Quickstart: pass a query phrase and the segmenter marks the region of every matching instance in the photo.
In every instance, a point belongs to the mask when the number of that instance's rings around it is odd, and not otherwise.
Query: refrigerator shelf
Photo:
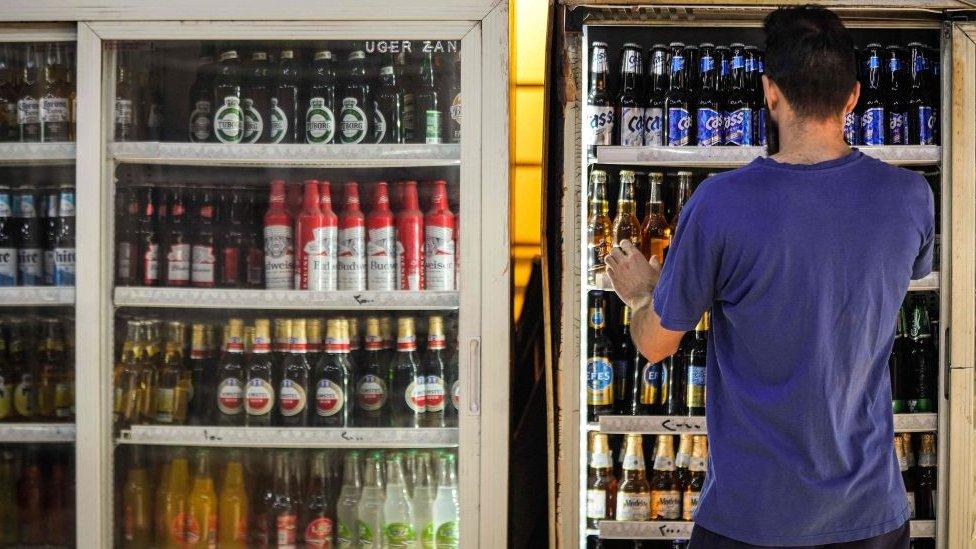
[[[172,307],[311,310],[321,309],[362,311],[379,310],[444,310],[457,309],[459,305],[458,291],[370,291],[356,292],[346,291],[324,292],[300,290],[260,290],[140,287],[117,287],[114,291],[115,306],[146,307]]]
[[[0,288],[0,306],[69,306],[75,303],[75,288],[62,286],[21,286],[19,287],[6,287]]]
[[[458,428],[331,428],[182,426],[139,425],[121,431],[115,442],[121,444],[178,445],[220,447],[312,448],[429,448],[456,447],[458,443]]]
[[[697,147],[693,146],[679,147],[656,146],[638,147],[610,146],[598,146],[597,151],[597,162],[601,164],[640,165],[668,167],[705,168],[731,168],[746,165],[758,156],[766,156],[766,148],[757,146],[741,147]],[[865,154],[892,164],[904,166],[933,165],[942,161],[942,146],[934,145],[910,145],[908,146],[869,146],[857,147]]]
[[[911,280],[907,291],[937,291],[940,287],[940,271],[934,271],[920,280]],[[599,272],[597,276],[596,284],[586,286],[586,291],[613,291],[612,285],[607,277],[605,272]]]
[[[146,142],[117,142],[109,144],[109,151],[112,158],[121,163],[197,166],[226,166],[333,167],[392,167],[451,166],[460,164],[460,144],[440,144],[436,145],[418,144],[317,145],[299,144],[237,144]]]
[[[599,424],[597,428],[600,432],[613,434],[624,433],[667,434],[706,434],[706,424],[704,416],[685,417],[681,416],[625,416],[605,415],[599,417]],[[896,432],[930,432],[938,430],[938,415],[934,413],[918,413],[914,414],[894,414],[894,427]]]
[[[7,165],[67,164],[75,162],[76,152],[75,143],[0,143],[0,164]]]
[[[660,540],[689,539],[694,525],[692,521],[622,521],[606,520],[600,521],[599,536],[604,539],[639,539]],[[910,525],[910,535],[914,538],[934,538],[936,529],[935,520],[911,520]]]
[[[0,425],[0,443],[53,443],[74,442],[76,430],[74,423],[11,423]]]

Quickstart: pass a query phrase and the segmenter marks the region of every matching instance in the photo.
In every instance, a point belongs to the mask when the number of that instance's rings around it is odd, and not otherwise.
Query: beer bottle
[[[213,480],[210,469],[208,450],[198,448],[195,461],[195,469],[186,501],[186,523],[184,532],[185,548],[209,548],[216,547],[218,503]]]
[[[701,90],[700,85],[699,65],[701,57],[699,47],[693,44],[690,44],[683,47],[682,52],[685,61],[686,81],[691,102],[697,97]]]
[[[240,61],[236,49],[226,48],[219,56],[215,71],[214,80],[213,103],[215,110],[213,117],[213,133],[218,142],[235,144],[241,142],[244,132],[244,116],[241,103],[241,70]]]
[[[20,188],[14,196],[14,207],[17,217],[19,217],[17,262],[20,286],[36,286],[43,284],[43,256],[42,243],[43,237],[41,225],[36,205],[35,189],[27,188]]]
[[[310,367],[306,355],[307,350],[306,327],[306,319],[292,319],[290,329],[289,352],[281,364],[281,381],[277,392],[278,400],[278,406],[277,425],[286,426],[307,426],[309,417],[308,408],[308,392],[310,377]]]
[[[19,517],[15,455],[12,450],[4,450],[0,456],[0,542],[6,546],[15,546],[19,541]]]
[[[36,414],[39,419],[50,422],[56,418],[55,405],[55,397],[57,386],[63,376],[62,372],[64,359],[61,339],[58,333],[59,325],[57,319],[44,318],[41,322],[41,332],[44,338],[39,340],[36,353],[37,361],[37,372],[36,389],[37,405]]]
[[[43,242],[42,247],[42,285],[49,286],[54,284],[54,246],[56,238],[58,215],[58,194],[56,190],[50,189],[44,189],[41,194],[41,215],[40,222]]]
[[[615,406],[618,414],[635,415],[639,414],[639,397],[641,381],[642,366],[640,357],[632,342],[630,329],[631,321],[631,309],[625,305],[622,307],[620,336],[614,352]]]
[[[590,432],[589,447],[589,467],[587,473],[587,482],[586,519],[588,528],[599,528],[599,520],[613,520],[616,504],[617,488],[617,480],[613,471],[611,454],[606,433]]]
[[[359,452],[355,450],[346,453],[344,459],[342,484],[336,504],[336,548],[351,549],[358,546],[358,512],[361,493],[363,488],[360,467]]]
[[[126,334],[119,359],[114,369],[113,376],[113,418],[118,428],[124,428],[138,421],[140,358],[141,351],[139,337],[140,323],[129,319],[126,323]]]
[[[906,413],[908,409],[908,399],[910,375],[909,371],[911,343],[908,333],[905,305],[899,308],[896,324],[894,341],[888,360],[889,372],[892,394],[892,407],[893,413]]]
[[[644,142],[644,108],[639,95],[643,77],[643,55],[642,48],[635,43],[624,43],[622,50],[620,63],[621,79],[621,89],[617,103],[615,118],[618,122],[617,143],[622,146],[642,146]]]
[[[161,424],[181,424],[186,422],[188,409],[188,386],[183,359],[184,339],[184,328],[183,323],[174,321],[166,324],[166,339],[164,356],[159,374],[159,379],[155,387],[155,422]]]
[[[908,44],[910,60],[909,73],[910,78],[908,100],[909,144],[916,145],[928,145],[935,144],[936,115],[935,102],[933,97],[929,90],[931,78],[928,61],[926,55],[926,48],[922,43],[912,42]]]
[[[43,90],[39,100],[42,141],[47,142],[61,142],[68,141],[70,136],[69,87],[66,78],[67,69],[65,65],[64,46],[59,42],[49,42],[46,47],[46,60],[43,77]]]
[[[649,53],[649,65],[645,104],[643,130],[644,128],[644,146],[660,146],[664,144],[664,100],[668,85],[668,49],[662,44],[654,44]]]
[[[55,195],[57,207],[57,214],[54,221],[55,228],[51,245],[53,253],[53,285],[58,286],[74,286],[75,282],[76,263],[75,236],[75,192],[73,187],[62,184]]]
[[[588,284],[595,285],[599,276],[601,279],[605,268],[605,257],[610,253],[612,245],[612,226],[609,214],[609,206],[606,195],[607,175],[605,171],[593,169],[590,173],[590,179],[589,200],[587,222],[587,252]]]
[[[429,427],[445,427],[445,381],[447,365],[445,354],[446,342],[444,330],[444,318],[438,315],[428,317],[428,330],[427,351],[424,357],[423,372],[425,379],[425,425]]]
[[[17,99],[15,68],[12,49],[10,44],[0,44],[0,142],[9,141],[17,141],[19,131],[17,121]]]
[[[641,435],[637,434],[626,434],[622,477],[617,492],[615,520],[644,521],[651,517],[651,503],[652,493],[646,477]]]
[[[140,401],[139,410],[140,421],[144,423],[151,423],[155,418],[155,393],[154,389],[158,383],[159,371],[162,363],[161,344],[161,334],[159,328],[161,322],[156,320],[144,321],[144,329],[142,333],[143,340],[142,349],[144,349],[141,359],[139,382]]]
[[[151,486],[146,467],[143,460],[143,448],[139,446],[132,446],[130,450],[130,458],[125,480],[122,489],[122,535],[123,547],[136,549],[151,546],[153,542],[153,515],[151,493]]]
[[[436,291],[453,291],[455,287],[455,231],[456,217],[450,210],[445,180],[435,180],[433,184],[433,192],[431,198],[431,206],[424,218],[425,249],[424,258],[424,286],[427,290]]]
[[[423,290],[426,286],[424,260],[424,215],[419,209],[419,203],[417,195],[417,185],[415,181],[406,181],[403,185],[403,193],[400,210],[395,215],[399,270],[399,289],[415,291]]]
[[[910,372],[909,376],[913,389],[908,402],[908,412],[913,413],[935,412],[937,408],[937,353],[933,342],[928,311],[923,300],[917,298],[911,307],[910,332],[911,341],[909,355]]]
[[[197,66],[196,76],[189,93],[190,103],[190,114],[188,124],[188,136],[190,142],[209,142],[214,140],[212,113],[214,109],[213,104],[214,60],[212,46],[204,45],[201,50]],[[221,97],[218,105],[223,105],[223,97]]]
[[[692,437],[693,441],[692,453],[689,464],[689,477],[683,488],[682,520],[693,520],[693,515],[698,505],[706,474],[708,453],[707,442],[707,437],[703,435],[696,435]]]
[[[42,475],[39,451],[33,448],[29,447],[23,454],[24,458],[18,483],[18,512],[20,524],[20,541],[24,546],[39,545],[46,543],[47,526],[46,511],[44,506],[43,487],[44,480]]]
[[[364,50],[354,50],[348,54],[348,68],[342,89],[341,109],[339,117],[339,142],[343,144],[357,144],[371,141],[368,136],[372,135],[369,119],[373,114],[366,114],[373,106],[370,87],[367,80],[365,54]]]
[[[658,435],[657,440],[657,446],[655,454],[653,473],[651,481],[650,506],[650,520],[677,520],[681,513],[681,496],[675,475],[673,440],[673,435]]]
[[[887,64],[885,92],[887,96],[887,102],[885,106],[886,120],[885,126],[886,132],[885,143],[892,145],[905,145],[909,143],[909,127],[905,72],[903,67],[904,63],[904,51],[900,46],[890,45],[885,48]]]
[[[269,204],[264,219],[265,281],[267,289],[292,289],[294,285],[294,238],[292,218],[285,208],[285,182],[281,180],[273,180],[271,184]]]
[[[936,437],[935,433],[922,433],[919,457],[916,470],[915,504],[916,519],[931,520],[936,518],[938,503],[937,478]]]
[[[588,319],[589,330],[587,360],[587,411],[588,421],[597,421],[600,415],[613,414],[615,395],[614,371],[611,359],[611,343],[605,332],[606,319],[605,314],[606,309],[604,294],[598,290],[591,293],[591,300]]]
[[[319,257],[318,264],[314,270],[316,276],[310,289],[334,291],[338,288],[337,272],[338,236],[338,217],[332,209],[330,182],[320,180],[318,190],[319,202],[318,206],[323,218],[323,226],[319,229],[323,236],[319,240],[322,247]]]
[[[684,416],[688,414],[688,409],[686,400],[687,392],[686,368],[683,362],[684,349],[687,345],[688,336],[684,336],[677,352],[662,361],[661,376],[661,393],[662,411],[665,415],[674,416]]]
[[[333,504],[333,495],[329,489],[327,474],[328,455],[325,451],[319,450],[311,457],[311,482],[305,502],[303,521],[303,539],[306,547],[333,547],[335,535],[335,510]]]
[[[614,109],[608,87],[609,72],[607,54],[607,44],[603,42],[592,42],[591,47],[591,56],[589,70],[589,88],[584,110],[584,137],[583,144],[586,148],[589,157],[596,157],[596,147],[600,145],[611,145],[614,134]]]
[[[884,93],[881,88],[882,84],[881,59],[882,54],[880,44],[872,43],[865,47],[864,76],[860,100],[863,109],[860,122],[861,136],[860,134],[861,143],[865,145],[885,145],[885,131],[884,124],[886,119],[885,114]]]
[[[750,45],[747,50],[751,48],[752,53],[754,57],[754,65],[752,73],[752,79],[754,118],[754,144],[760,146],[768,146],[770,141],[767,134],[771,128],[767,129],[769,117],[768,107],[765,100],[764,92],[762,82],[762,76],[764,73],[764,52]]]
[[[911,507],[911,519],[917,518],[916,511],[915,482],[915,478],[909,466],[909,461],[906,447],[910,442],[906,441],[902,433],[895,434],[894,445],[897,459],[905,488],[908,501]]]
[[[345,207],[339,216],[338,245],[337,251],[338,287],[339,291],[362,291],[366,289],[365,230],[365,217],[360,208],[358,185],[355,181],[347,181],[344,186],[344,197]]]
[[[291,319],[279,319],[274,320],[273,358],[275,366],[280,370],[281,365],[288,356],[290,348],[291,328]]]
[[[334,142],[336,130],[336,98],[337,84],[332,51],[321,47],[314,54],[309,81],[309,88],[307,94],[307,103],[305,115],[305,142],[312,144],[330,144]]]
[[[664,215],[662,199],[662,187],[664,180],[664,174],[660,172],[650,172],[648,176],[649,182],[648,195],[645,216],[641,226],[640,249],[646,258],[657,257],[659,261],[663,260],[664,249],[668,246],[668,223]]]
[[[696,416],[705,415],[706,393],[706,371],[707,335],[709,319],[709,314],[706,312],[699,321],[687,346],[684,350],[684,359],[686,366],[686,403],[689,415]]]
[[[376,143],[406,143],[406,134],[403,120],[404,94],[402,83],[396,71],[395,56],[391,54],[384,54],[379,73],[379,84],[376,95],[376,115],[374,121],[374,138]]]
[[[17,230],[12,206],[10,188],[0,184],[0,287],[17,286],[18,271]]]
[[[132,233],[119,232],[118,256],[117,260],[119,268],[119,284],[124,284],[123,280],[128,280],[130,285],[154,286],[159,283],[160,269],[160,246],[155,218],[154,189],[146,186],[136,190],[128,204],[127,211],[131,216],[135,223]],[[129,238],[133,239],[131,243],[124,241]]]
[[[379,290],[386,291],[399,289],[396,284],[397,279],[395,217],[390,208],[386,181],[380,181],[375,184],[372,208],[366,218],[366,224],[368,231],[368,237],[366,257],[368,262],[367,287],[371,290]]]
[[[290,460],[295,457],[292,452],[281,450],[275,456],[275,470],[272,490],[274,495],[271,511],[271,523],[269,527],[272,542],[278,548],[290,548],[297,547],[298,537],[298,519],[300,504],[294,477],[289,467]]]
[[[231,450],[227,460],[218,500],[217,545],[218,549],[245,549],[247,545],[247,538],[249,515],[249,502],[244,477],[244,468],[239,450]]]
[[[166,80],[163,71],[161,56],[154,43],[149,66],[148,93],[146,93],[147,106],[146,111],[146,136],[149,141],[164,141],[168,138],[166,118],[164,108],[164,97],[163,86]]]
[[[326,321],[326,329],[325,352],[317,362],[312,373],[312,380],[315,385],[315,413],[312,420],[314,426],[346,427],[351,425],[352,412],[349,399],[352,395],[351,378],[352,373],[347,352],[343,350],[344,328],[342,319],[333,318]]]
[[[451,63],[452,71],[449,76],[449,91],[448,95],[450,118],[449,124],[448,139],[449,143],[460,143],[461,135],[462,102],[461,93],[461,68],[460,55],[456,52],[452,57]]]
[[[246,143],[256,143],[269,141],[270,125],[267,118],[270,112],[271,95],[270,82],[270,77],[272,70],[267,51],[263,49],[258,49],[251,52],[251,59],[244,72],[242,97],[243,115],[243,134],[241,142]]]
[[[30,351],[27,346],[28,341],[27,326],[24,320],[12,320],[10,324],[9,356],[14,376],[13,408],[18,421],[32,421],[36,414],[37,404],[34,369],[31,363]]]
[[[613,246],[619,246],[623,240],[630,240],[633,245],[639,247],[641,242],[640,223],[636,215],[635,190],[635,172],[628,170],[621,170],[619,175],[620,179],[619,191],[615,218],[613,222],[612,239]]]
[[[691,131],[692,121],[690,114],[690,96],[688,74],[684,52],[685,45],[680,42],[673,42],[668,46],[671,51],[669,88],[665,96],[664,105],[666,120],[666,129],[665,144],[669,146],[684,146],[693,144]]]
[[[416,122],[418,126],[416,136],[417,142],[429,144],[439,144],[444,142],[443,133],[442,107],[438,92],[438,83],[435,78],[435,59],[432,52],[427,52],[422,54],[418,75],[415,105],[417,118]]]
[[[210,410],[215,397],[213,393],[215,386],[214,374],[211,369],[207,355],[206,338],[206,328],[204,324],[194,323],[191,327],[191,341],[188,371],[189,369],[190,387],[188,393],[188,407],[187,418],[189,423],[195,425],[207,424],[210,420]]]
[[[699,64],[700,88],[695,107],[696,142],[700,146],[712,146],[724,143],[724,127],[718,87],[718,69],[714,55],[714,46],[710,43],[703,43],[701,47],[701,55]]]
[[[751,92],[747,78],[745,63],[745,46],[739,42],[730,45],[731,51],[731,61],[728,92],[726,97],[724,111],[724,141],[725,145],[742,146],[753,145],[753,114]]]
[[[8,354],[6,330],[4,325],[0,324],[0,422],[10,422],[14,417],[13,397],[15,374],[11,366]],[[2,541],[2,534],[0,534],[0,541]],[[0,510],[2,510],[2,505],[0,505]]]
[[[191,243],[192,235],[184,204],[185,194],[181,189],[175,189],[172,194],[168,214],[168,228],[166,241],[165,268],[165,286],[186,286],[190,284],[191,278],[192,247]]]
[[[677,171],[678,181],[678,188],[676,198],[676,202],[673,216],[669,224],[668,235],[668,241],[674,238],[680,219],[680,215],[684,206],[690,198],[692,190],[691,185],[692,172],[688,171]]]
[[[217,382],[213,415],[218,425],[226,425],[239,426],[245,424],[244,403],[244,390],[246,369],[243,358],[243,323],[241,319],[232,318],[228,322],[228,333],[225,343],[225,349],[218,365],[216,378]]]
[[[263,216],[259,211],[259,206],[256,193],[248,192],[246,198],[247,202],[246,207],[247,214],[245,218],[247,220],[243,246],[246,266],[245,273],[245,287],[255,289],[265,288],[264,273],[265,265],[263,223]]]
[[[223,211],[220,217],[225,221],[223,234],[218,238],[219,251],[217,255],[219,268],[218,273],[218,284],[222,287],[243,287],[245,283],[247,267],[247,260],[245,246],[245,236],[248,231],[248,210],[240,189],[232,189],[223,205]]]
[[[693,449],[693,439],[691,434],[681,434],[679,437],[679,444],[678,449],[675,455],[675,482],[677,489],[683,493],[690,480],[690,472],[689,468]]]
[[[366,322],[365,353],[363,362],[357,370],[356,389],[356,424],[365,427],[376,427],[383,426],[387,420],[386,415],[387,411],[386,406],[388,397],[387,386],[387,380],[389,376],[385,354],[382,348],[382,339],[380,333],[380,322],[378,317],[367,317]]]
[[[253,350],[247,360],[247,378],[244,402],[248,426],[270,426],[272,422],[272,412],[275,401],[275,388],[274,369],[271,354],[270,323],[268,319],[258,319],[254,321],[255,333]]]
[[[20,142],[38,142],[42,141],[40,102],[44,86],[41,66],[42,62],[40,46],[36,44],[28,44],[25,49],[21,73],[20,92],[17,104],[17,117]]]
[[[193,287],[202,287],[206,288],[215,287],[218,273],[220,269],[217,263],[217,230],[215,224],[216,211],[214,197],[214,191],[210,189],[204,189],[201,195],[197,212],[196,227],[191,250],[191,279]]]
[[[354,371],[358,369],[363,362],[364,351],[362,349],[360,334],[359,317],[346,317],[348,330],[348,339],[345,345],[348,351],[348,357]]]
[[[116,142],[133,141],[138,140],[138,120],[135,114],[135,104],[136,86],[132,80],[130,71],[131,55],[128,50],[120,49],[118,53],[116,67],[114,117],[114,137]]]
[[[279,63],[274,78],[274,86],[271,96],[271,104],[269,116],[270,124],[270,143],[300,143],[303,131],[299,117],[300,69],[293,49],[289,47],[281,50]]]
[[[390,405],[391,424],[395,427],[420,427],[426,408],[426,399],[425,378],[422,374],[416,354],[416,341],[414,317],[399,317],[397,321],[397,351],[391,368],[390,377],[391,396]]]

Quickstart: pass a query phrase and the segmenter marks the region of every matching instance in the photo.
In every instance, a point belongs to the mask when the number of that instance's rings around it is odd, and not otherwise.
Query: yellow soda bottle
[[[163,549],[182,549],[184,545],[184,536],[186,527],[187,499],[189,484],[188,460],[182,455],[178,453],[170,463],[167,481],[167,486],[161,497],[162,503],[159,513],[163,520],[165,529],[164,536],[159,540],[159,546]]]
[[[206,450],[201,449],[197,453],[195,463],[195,469],[190,490],[187,497],[186,527],[184,531],[185,547],[189,549],[203,548],[216,549],[217,511],[218,503],[213,479],[210,473],[209,458]]]
[[[240,453],[235,451],[229,455],[220,492],[218,506],[219,511],[218,520],[217,542],[220,549],[245,549],[247,545],[248,511],[248,499],[244,481],[244,469],[241,458]]]
[[[123,547],[130,548],[142,548],[151,545],[153,535],[152,512],[152,499],[147,470],[143,460],[143,447],[133,445],[130,457],[130,466],[126,473],[126,479],[123,488],[122,500],[123,514],[122,533]]]

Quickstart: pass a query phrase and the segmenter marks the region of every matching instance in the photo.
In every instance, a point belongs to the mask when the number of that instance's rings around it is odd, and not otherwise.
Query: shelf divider
[[[309,310],[319,309],[340,310],[451,310],[459,307],[458,291],[365,291],[361,292],[343,291],[326,292],[301,290],[222,289],[143,287],[116,287],[114,293],[114,304],[120,307],[172,307]]]
[[[185,426],[138,425],[121,431],[116,439],[119,444],[172,445],[224,447],[307,448],[430,448],[455,447],[458,443],[458,428],[333,428]]]

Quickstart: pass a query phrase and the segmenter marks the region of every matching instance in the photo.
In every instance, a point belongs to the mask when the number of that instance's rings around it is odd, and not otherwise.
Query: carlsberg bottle
[[[414,517],[413,508],[407,492],[403,471],[402,458],[399,453],[389,454],[386,463],[386,496],[383,508],[383,549],[413,549],[416,542],[416,534],[414,528]]]

